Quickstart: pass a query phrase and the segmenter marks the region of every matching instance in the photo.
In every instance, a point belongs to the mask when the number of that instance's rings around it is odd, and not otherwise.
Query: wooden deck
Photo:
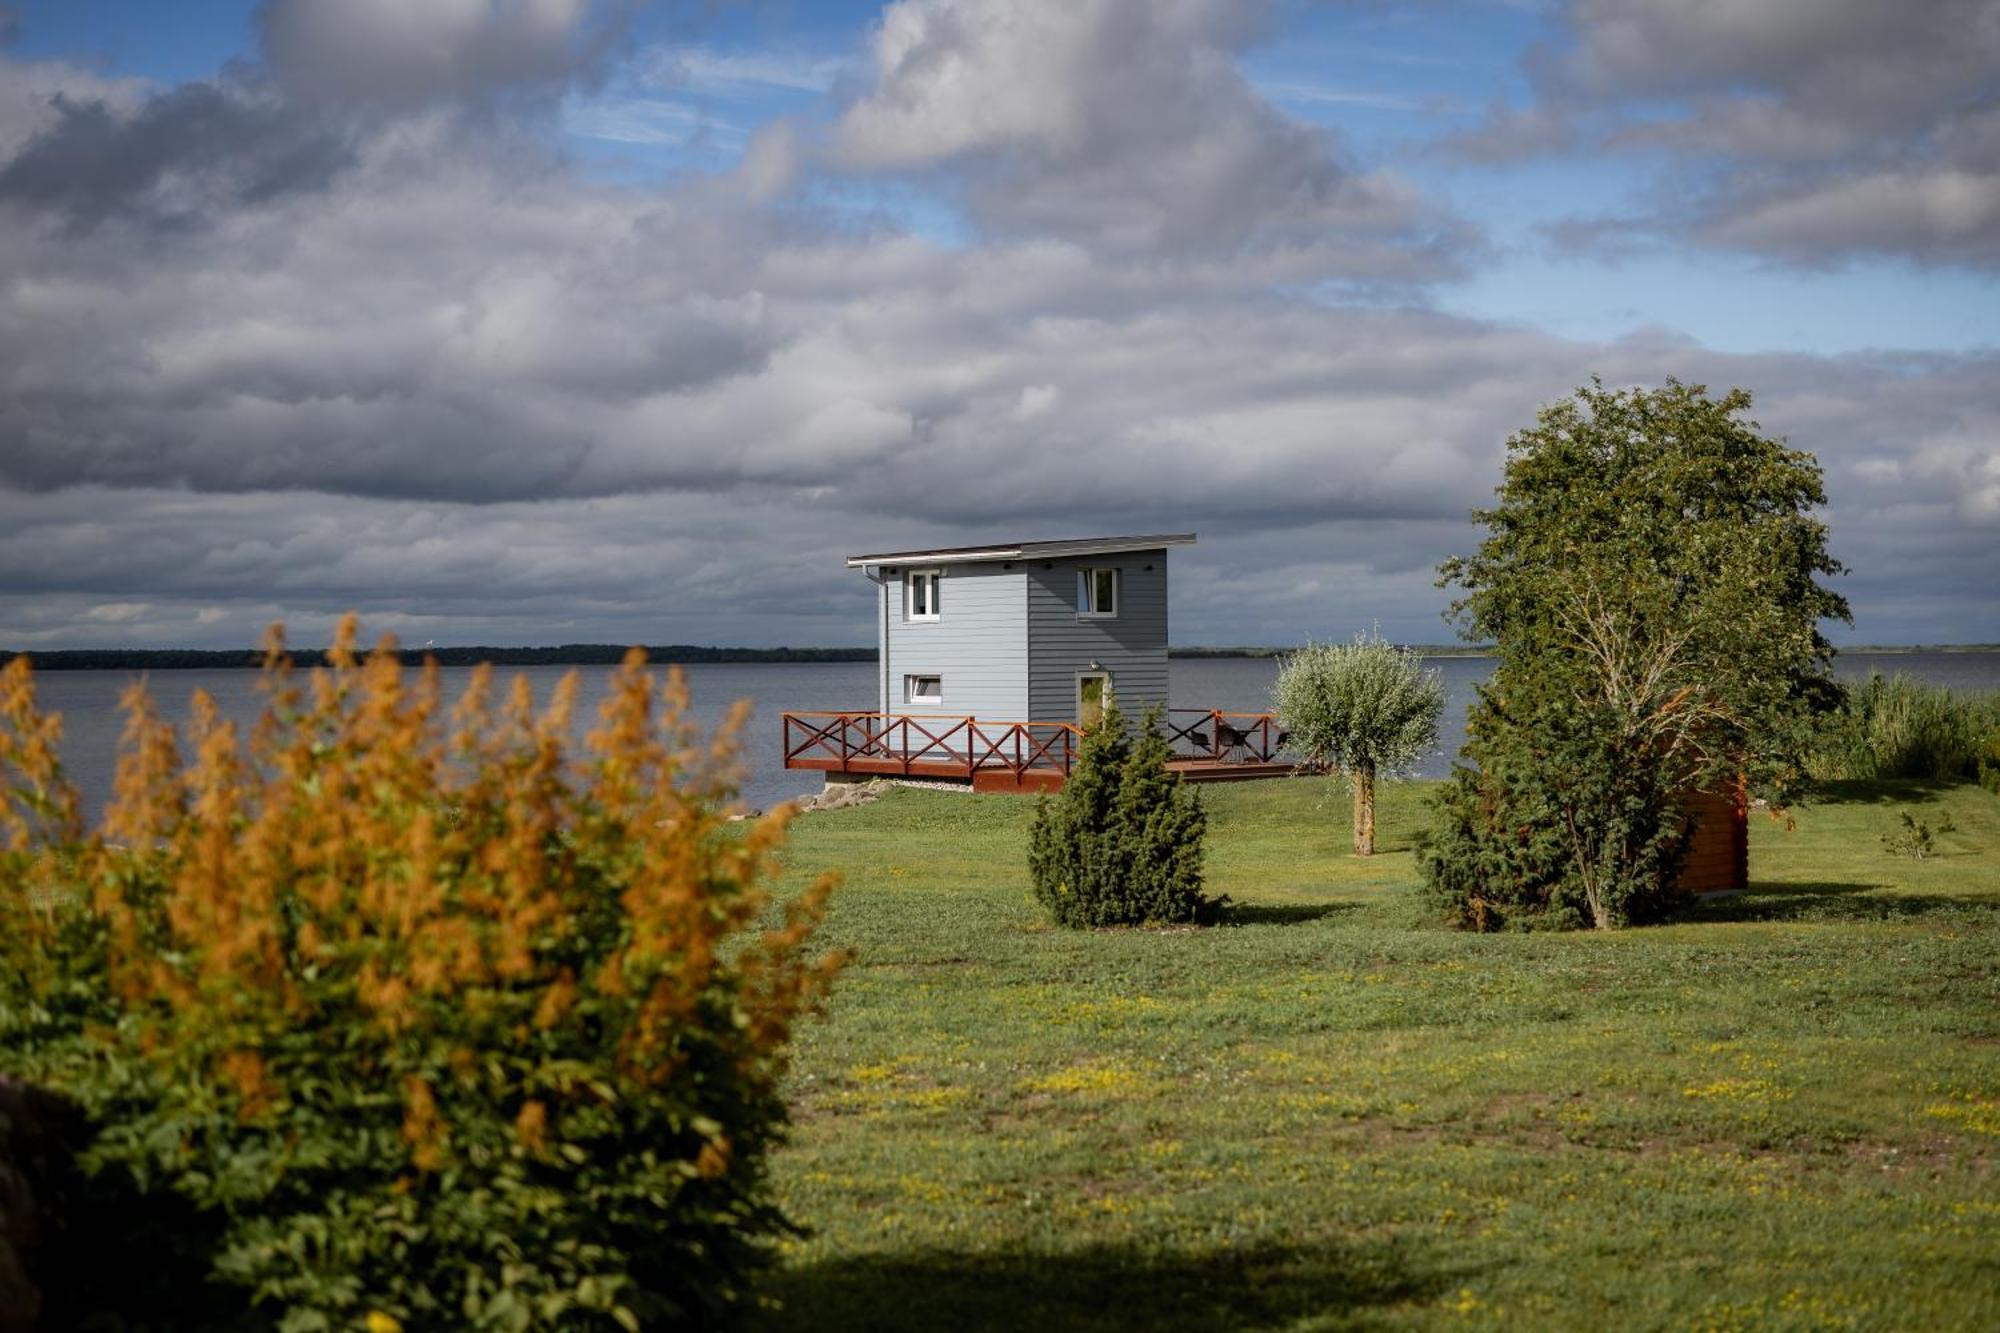
[[[1026,793],[1060,790],[1074,764],[1082,741],[1082,730],[1072,723],[995,722],[972,718],[917,717],[869,712],[788,712],[783,715],[785,767],[826,773],[832,778],[896,777],[969,784],[976,792]],[[1169,711],[1165,728],[1173,755],[1167,768],[1189,782],[1245,781],[1290,776],[1299,770],[1297,760],[1284,752],[1285,738],[1272,715],[1185,709]]]

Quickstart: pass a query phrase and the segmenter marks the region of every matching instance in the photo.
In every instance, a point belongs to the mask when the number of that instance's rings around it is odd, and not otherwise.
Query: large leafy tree
[[[1828,552],[1821,471],[1813,456],[1767,436],[1746,416],[1752,396],[1739,388],[1719,396],[1670,378],[1661,389],[1610,390],[1597,382],[1542,410],[1534,426],[1512,437],[1498,504],[1473,516],[1488,532],[1475,554],[1445,561],[1439,583],[1462,590],[1451,610],[1467,639],[1494,643],[1500,663],[1472,712],[1468,755],[1476,767],[1459,773],[1458,820],[1486,824],[1516,851],[1488,846],[1484,854],[1506,860],[1535,838],[1554,837],[1539,872],[1525,875],[1557,899],[1572,891],[1598,926],[1633,918],[1664,893],[1678,867],[1676,794],[1739,778],[1782,801],[1802,782],[1812,719],[1838,698],[1821,621],[1848,618],[1847,602],[1819,581],[1844,571]]]

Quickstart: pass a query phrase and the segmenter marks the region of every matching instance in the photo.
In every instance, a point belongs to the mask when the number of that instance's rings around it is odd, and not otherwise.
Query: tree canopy
[[[1830,649],[1819,622],[1850,619],[1846,600],[1818,580],[1845,572],[1829,552],[1826,524],[1812,512],[1826,500],[1818,462],[1744,418],[1753,398],[1740,387],[1713,398],[1704,387],[1669,379],[1661,389],[1606,390],[1599,381],[1542,410],[1535,425],[1512,436],[1498,504],[1472,515],[1488,532],[1474,555],[1445,561],[1439,583],[1463,590],[1451,609],[1466,639],[1492,641],[1502,662],[1495,681],[1510,691],[1612,712],[1636,738],[1648,736],[1659,761],[1686,766],[1692,782],[1740,772],[1778,796],[1794,789],[1803,772],[1805,718],[1835,702]]]
[[[1512,437],[1497,505],[1472,516],[1487,532],[1476,553],[1444,562],[1439,584],[1462,592],[1450,611],[1467,639],[1492,641],[1500,661],[1470,712],[1466,759],[1440,798],[1442,821],[1425,861],[1433,889],[1466,919],[1482,924],[1501,910],[1573,908],[1602,927],[1663,912],[1688,839],[1680,802],[1689,791],[1738,781],[1781,801],[1802,785],[1814,718],[1839,698],[1820,621],[1849,618],[1846,601],[1819,580],[1845,571],[1828,551],[1821,472],[1815,457],[1761,433],[1744,389],[1711,398],[1705,387],[1670,379],[1661,388],[1610,390],[1597,381],[1541,411],[1535,424]]]

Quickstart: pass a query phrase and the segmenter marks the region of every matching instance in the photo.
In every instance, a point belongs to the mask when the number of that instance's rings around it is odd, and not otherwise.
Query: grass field
[[[761,1326],[774,1329],[1480,1328],[2000,1328],[2000,800],[1973,787],[1852,786],[1799,813],[1794,831],[1754,816],[1751,894],[1695,909],[1683,924],[1611,934],[1473,936],[1427,925],[1414,903],[1410,834],[1422,824],[1420,787],[1388,788],[1378,857],[1351,857],[1345,794],[1305,779],[1211,788],[1210,886],[1241,904],[1234,925],[1198,930],[1073,933],[1044,926],[1029,897],[1022,861],[1030,801],[901,790],[870,806],[800,820],[787,858],[794,876],[836,868],[846,879],[827,934],[859,951],[826,1019],[802,1033],[794,1082],[795,1140],[774,1163],[781,1202],[812,1234],[789,1248]],[[1904,808],[1958,825],[1922,863],[1889,856],[1878,841]]]

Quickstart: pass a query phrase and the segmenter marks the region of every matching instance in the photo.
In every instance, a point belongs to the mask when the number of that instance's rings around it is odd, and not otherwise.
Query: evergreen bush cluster
[[[1202,861],[1207,818],[1197,793],[1166,768],[1171,749],[1162,735],[1155,712],[1148,712],[1135,741],[1114,702],[1087,732],[1069,778],[1055,798],[1041,797],[1030,833],[1029,868],[1033,892],[1057,923],[1074,928],[1210,921],[1222,904],[1202,893]]]
[[[1671,769],[1663,769],[1643,747],[1622,743],[1617,727],[1558,708],[1534,709],[1524,718],[1510,714],[1506,700],[1494,694],[1471,711],[1464,760],[1434,797],[1436,819],[1418,854],[1425,899],[1438,914],[1477,930],[1585,928],[1602,923],[1643,924],[1664,919],[1677,899],[1673,888],[1693,833],[1679,811],[1682,792]]]
[[[830,883],[778,910],[765,890],[786,813],[730,829],[736,719],[706,746],[683,719],[686,692],[676,676],[662,692],[636,652],[618,672],[581,757],[569,745],[573,675],[538,712],[524,679],[499,703],[484,669],[448,714],[434,666],[413,680],[388,646],[359,662],[350,618],[321,669],[300,682],[274,640],[266,717],[249,743],[200,694],[184,737],[160,720],[142,686],[131,692],[116,797],[100,832],[85,836],[56,761],[57,720],[38,713],[25,660],[0,677],[0,1069],[79,1103],[95,1130],[76,1162],[85,1189],[120,1206],[79,1205],[65,1226],[71,1242],[117,1267],[118,1282],[90,1284],[68,1316],[123,1328],[438,1329],[610,1328],[713,1323],[742,1302],[746,1280],[789,1228],[765,1189],[766,1156],[786,1124],[779,1086],[791,1027],[819,1004],[841,959],[810,955]]]

